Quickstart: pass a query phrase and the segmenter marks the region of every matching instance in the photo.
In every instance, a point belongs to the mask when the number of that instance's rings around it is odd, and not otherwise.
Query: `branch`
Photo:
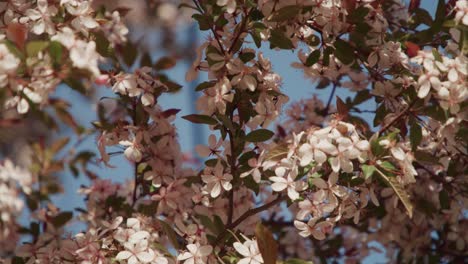
[[[243,214],[235,221],[231,224],[226,225],[225,229],[217,236],[213,244],[221,246],[223,244],[219,244],[225,237],[228,233],[228,230],[236,228],[239,225],[245,220],[251,216],[255,215],[270,208],[271,207],[276,205],[280,203],[285,200],[286,200],[287,196],[278,195],[278,197],[274,200],[270,202],[256,208],[250,209]]]
[[[416,102],[416,100],[415,100],[404,110],[398,114],[398,116],[389,123],[381,128],[379,131],[379,134],[381,134],[391,127],[392,126],[404,116],[405,116]]]

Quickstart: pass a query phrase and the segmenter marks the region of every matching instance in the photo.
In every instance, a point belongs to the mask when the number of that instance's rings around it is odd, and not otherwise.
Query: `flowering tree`
[[[407,6],[400,0],[230,0],[146,1],[147,7],[159,14],[161,26],[173,25],[191,15],[208,37],[196,50],[196,57],[185,78],[193,81],[201,70],[208,73],[208,80],[198,85],[197,113],[178,117],[179,109],[162,109],[158,102],[161,95],[183,88],[164,71],[172,68],[180,56],[166,56],[154,62],[150,53],[139,53],[141,42],[127,40],[128,29],[123,20],[128,8],[106,6],[86,0],[10,0],[1,2],[0,63],[1,127],[13,129],[36,122],[47,128],[50,135],[28,143],[29,151],[20,153],[21,159],[4,156],[0,166],[0,261],[7,263],[252,263],[306,263],[339,260],[357,262],[377,252],[384,252],[389,260],[397,262],[463,262],[468,248],[468,221],[465,208],[468,202],[467,151],[467,106],[468,1],[438,0],[435,15],[431,15],[414,0]],[[289,97],[281,90],[281,73],[275,73],[269,60],[257,49],[261,47],[298,51],[298,60],[291,66],[303,71],[316,88],[329,93],[328,102],[322,102],[316,96],[286,105]],[[99,89],[111,89],[116,95],[99,101],[96,120],[91,126],[80,124],[70,112],[70,98],[57,96],[54,91],[65,88],[63,84],[86,96]],[[199,145],[194,149],[205,162],[197,168],[181,152],[176,128],[172,122],[177,118],[208,126],[211,132],[207,146]],[[79,190],[86,202],[86,208],[75,210],[53,206],[50,197],[63,189],[56,175],[65,171],[91,178],[92,184]],[[116,171],[120,167],[111,161],[114,155],[122,155],[134,164],[134,175],[124,184],[102,179],[91,170],[95,161]],[[98,157],[91,151],[75,151],[73,147],[89,134],[96,136]],[[86,229],[76,235],[64,231],[72,219],[86,223]],[[336,105],[332,104],[337,89],[349,89],[349,98],[336,98]],[[27,225],[20,224],[18,218],[24,209],[31,213]],[[61,129],[64,125],[73,129],[75,136],[64,137]],[[367,101],[375,101],[376,108],[366,109]]]

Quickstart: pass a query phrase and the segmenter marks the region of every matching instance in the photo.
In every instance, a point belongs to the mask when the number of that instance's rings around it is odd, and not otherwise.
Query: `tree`
[[[402,1],[306,0],[238,0],[144,1],[142,13],[156,13],[159,26],[168,29],[189,14],[207,37],[197,49],[192,66],[186,75],[187,80],[194,80],[199,72],[208,72],[209,79],[198,84],[197,113],[178,116],[179,108],[163,109],[159,104],[162,95],[179,91],[183,87],[165,71],[174,67],[179,59],[194,55],[182,48],[176,53],[166,50],[175,46],[167,29],[163,39],[166,55],[154,62],[151,53],[143,51],[141,41],[128,39],[124,16],[132,7],[102,5],[109,1],[70,0],[12,0],[1,3],[2,24],[0,47],[1,126],[12,133],[2,136],[7,145],[26,134],[35,136],[34,140],[21,140],[27,151],[5,152],[0,167],[0,259],[6,263],[302,263],[340,261],[357,262],[382,251],[390,262],[465,262],[468,243],[466,206],[468,197],[467,156],[467,106],[468,1],[439,0],[433,16],[413,0],[406,6]],[[269,59],[257,49],[266,45],[271,49],[298,51],[299,60],[291,66],[301,70],[314,85],[314,89],[329,92],[329,98],[325,103],[315,96],[287,105],[288,97],[281,88],[281,73],[275,73]],[[211,131],[207,145],[198,145],[195,150],[205,163],[196,167],[181,153],[176,126],[172,125],[176,117],[207,126]],[[55,91],[67,86],[91,100],[97,90],[111,88],[114,97],[97,99],[96,121],[89,125],[80,123],[70,111],[70,97],[57,95]],[[67,172],[77,177],[88,177],[93,183],[80,189],[87,208],[57,208],[50,200],[63,189],[57,175]],[[92,171],[96,162],[115,170],[120,168],[111,161],[114,155],[122,155],[135,165],[132,179],[123,184],[104,179]],[[96,135],[97,156],[93,150],[76,150],[82,138]],[[87,227],[78,234],[66,233],[70,221],[80,221]],[[31,214],[27,226],[17,220],[25,209]],[[348,89],[350,96],[345,99],[335,96],[336,89]],[[74,135],[66,135],[62,127],[72,128]],[[374,102],[375,109],[366,108],[366,102]]]

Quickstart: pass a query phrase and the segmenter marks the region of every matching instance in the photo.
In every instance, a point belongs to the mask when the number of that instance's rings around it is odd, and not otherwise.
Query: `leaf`
[[[96,45],[96,50],[101,56],[106,57],[111,57],[112,53],[112,48],[109,41],[106,37],[103,32],[98,32],[94,34]]]
[[[277,243],[275,240],[270,230],[269,230],[264,226],[260,223],[258,223],[255,229],[255,235],[257,239],[258,247],[264,261],[264,264],[275,264],[277,259],[278,251],[277,253],[278,247]]]
[[[313,264],[313,262],[311,261],[301,260],[303,259],[292,258],[294,259],[289,259],[284,262],[284,264]]]
[[[398,181],[396,177],[389,177],[382,172],[382,171],[378,169],[374,170],[379,174],[384,181],[393,189],[400,200],[403,204],[410,218],[412,218],[413,214],[413,211],[414,207],[410,200],[410,198],[408,194],[404,188]]]
[[[329,46],[330,47],[327,47],[324,51],[322,59],[322,63],[324,66],[328,66],[330,61],[330,56],[333,52],[333,48]]]
[[[272,22],[282,22],[293,18],[299,14],[301,10],[300,6],[296,5],[288,5],[290,6],[286,6],[273,13],[269,19],[268,20]]]
[[[138,54],[137,51],[138,50],[136,46],[132,43],[129,40],[120,52],[126,65],[130,67],[131,66],[133,65],[136,59]]]
[[[29,57],[33,57],[35,56],[41,51],[48,47],[50,43],[47,41],[31,41],[26,44],[26,52]]]
[[[256,57],[255,53],[251,52],[242,52],[239,56],[239,57],[242,61],[242,62],[246,63],[250,61]]]
[[[260,35],[260,30],[256,29],[255,29],[251,31],[250,32],[250,33],[255,44],[257,48],[260,48],[261,46],[262,39]]]
[[[445,0],[439,0],[437,6],[436,12],[435,14],[435,18],[432,26],[431,29],[433,33],[438,33],[441,29],[446,16],[445,11],[446,7],[445,2]]]
[[[147,67],[151,67],[152,65],[152,60],[151,55],[147,52],[145,53],[144,53],[141,59],[140,64],[141,67],[145,66]]]
[[[214,86],[216,83],[216,81],[206,81],[208,82],[203,82],[198,85],[195,89],[195,91],[201,91],[209,88]]]
[[[205,31],[210,29],[212,24],[212,19],[210,16],[199,14],[195,14],[191,17],[194,19],[198,22],[200,30]]]
[[[165,80],[163,83],[167,88],[167,92],[170,93],[174,93],[179,92],[182,87],[183,86],[173,81],[169,80]]]
[[[162,57],[155,63],[154,68],[157,70],[165,70],[173,68],[176,64],[176,60],[174,58],[168,57]]]
[[[345,64],[351,64],[354,60],[354,50],[350,45],[349,43],[340,39],[337,39],[334,44],[335,48],[335,55],[339,60]]]
[[[74,130],[76,134],[81,134],[83,131],[83,127],[82,127],[77,123],[72,114],[70,114],[68,110],[64,108],[60,107],[56,107],[55,109],[56,111],[57,117],[64,123],[70,127]]]
[[[177,235],[173,229],[169,224],[162,220],[158,220],[161,225],[164,232],[167,236],[171,242],[171,243],[176,249],[180,249],[180,247],[179,243],[177,239]]]
[[[81,81],[78,80],[74,78],[69,78],[62,81],[66,84],[72,89],[80,93],[81,94],[85,94],[86,92],[86,88]]]
[[[56,41],[52,41],[49,46],[49,52],[52,59],[55,64],[60,64],[61,62],[63,50],[62,44]]]
[[[60,213],[56,216],[51,219],[51,223],[57,228],[64,226],[68,221],[72,219],[73,215],[73,213],[69,211],[65,211],[67,212],[62,212]]]
[[[58,152],[66,146],[70,140],[70,138],[66,137],[61,139],[60,139],[52,143],[50,149],[52,153],[56,153]]]
[[[431,16],[427,10],[419,8],[417,8],[414,13],[414,17],[413,15],[414,20],[418,23],[422,23],[428,25],[426,26],[431,26],[433,22]]]
[[[192,115],[188,115],[181,117],[193,123],[202,124],[214,125],[217,124],[217,121],[213,118],[209,116],[205,115],[191,114]]]
[[[270,43],[270,48],[272,49],[277,47],[281,49],[292,49],[295,47],[294,46],[290,38],[286,37],[284,34],[284,32],[278,29],[276,29],[271,31],[271,35],[269,39]]]
[[[415,151],[421,142],[422,140],[422,131],[421,126],[417,123],[416,122],[412,124],[410,128],[410,140],[413,152],[414,151]]]
[[[348,116],[348,113],[349,111],[347,106],[340,97],[337,96],[336,99],[337,111],[339,115],[342,119]]]
[[[361,167],[364,177],[366,180],[372,176],[376,169],[376,167],[372,165],[364,165],[366,164],[362,165]]]
[[[284,158],[286,158],[289,151],[288,145],[285,143],[275,146],[274,148],[267,152],[266,157],[265,155],[265,160],[274,161],[279,161]]]
[[[261,142],[266,141],[273,137],[274,133],[274,132],[271,131],[266,129],[259,129],[254,131],[253,131],[248,134],[245,136],[245,140],[249,142]]]
[[[309,67],[313,66],[316,62],[317,63],[320,58],[321,53],[318,49],[310,53],[306,60],[305,65]]]

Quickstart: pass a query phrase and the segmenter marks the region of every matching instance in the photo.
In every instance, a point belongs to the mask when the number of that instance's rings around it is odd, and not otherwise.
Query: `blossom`
[[[188,252],[184,252],[180,254],[177,256],[177,260],[182,261],[184,261],[184,264],[205,264],[208,256],[210,255],[213,249],[211,245],[205,245],[201,246],[198,244],[188,244],[187,246]]]
[[[468,1],[464,0],[458,0],[457,2],[456,0],[455,8],[454,10],[456,11],[455,18],[454,20],[458,23],[460,23],[460,21],[466,26],[468,26]]]
[[[9,75],[13,75],[16,71],[20,63],[20,61],[17,57],[13,55],[5,44],[1,43],[0,44],[0,87],[6,86],[8,82],[8,77]]]
[[[379,142],[380,145],[386,147],[384,148],[390,149],[390,151],[393,157],[398,160],[402,160],[401,161],[405,159],[405,153],[402,148],[402,144],[399,143],[395,140],[384,139]]]
[[[328,221],[324,221],[317,223],[316,223],[318,219],[314,218],[312,218],[306,223],[296,220],[294,222],[295,227],[300,230],[299,234],[303,237],[308,237],[312,235],[315,239],[320,240],[324,240],[325,238],[325,234],[331,231],[332,226],[334,225],[332,223]]]
[[[220,148],[223,142],[222,138],[220,138],[217,142],[215,134],[214,136],[212,133],[208,138],[208,146],[202,145],[197,145],[195,148],[196,151],[200,157],[207,157],[213,154],[217,154],[219,151],[218,149]]]
[[[98,63],[100,56],[96,50],[96,43],[93,41],[87,42],[79,40],[75,44],[70,51],[70,58],[72,61],[74,66],[78,68],[88,70],[96,77],[100,76],[100,71],[98,67]]]
[[[142,153],[140,149],[140,143],[139,143],[142,137],[142,133],[137,133],[137,134],[133,140],[134,141],[125,140],[119,141],[119,144],[127,147],[124,152],[125,157],[129,160],[134,162],[138,162],[141,161],[142,157]]]
[[[26,12],[26,17],[33,21],[32,24],[32,33],[39,35],[45,32],[51,35],[55,34],[56,30],[55,29],[55,25],[52,21],[51,17],[55,16],[59,10],[54,6],[48,6],[48,0],[37,0],[37,9],[28,9]]]
[[[207,168],[205,172],[201,177],[202,177],[203,182],[207,184],[206,187],[212,198],[218,197],[221,193],[222,189],[228,191],[232,189],[231,179],[233,179],[232,175],[228,173],[224,173],[224,166],[219,161],[213,169]]]
[[[64,0],[66,1],[61,1],[61,5],[64,5],[68,13],[76,17],[71,21],[71,25],[76,29],[81,31],[85,33],[88,31],[87,30],[95,28],[99,26],[95,19],[91,16],[92,10],[91,6],[91,2],[86,0]]]
[[[148,240],[142,240],[135,243],[129,242],[124,243],[125,250],[118,253],[116,257],[117,260],[127,260],[127,264],[148,263],[153,261],[155,257],[155,253],[152,249],[148,248]]]
[[[247,177],[248,175],[252,175],[253,178],[256,183],[259,183],[261,180],[261,172],[260,170],[263,165],[264,152],[262,152],[259,156],[259,158],[252,158],[248,160],[248,164],[251,168],[251,169],[245,172],[240,175],[241,178]]]
[[[262,256],[259,250],[258,245],[256,240],[251,240],[246,238],[246,241],[243,243],[238,242],[234,242],[233,245],[237,252],[241,254],[244,258],[241,259],[236,263],[241,264],[257,264],[264,263]]]
[[[295,179],[298,173],[296,168],[294,168],[289,171],[284,167],[279,167],[275,169],[276,176],[271,177],[269,178],[273,183],[271,186],[274,191],[279,192],[283,191],[283,190],[287,189],[287,193],[289,198],[293,201],[299,198],[299,193],[305,186],[300,182],[296,182]]]
[[[226,9],[228,13],[233,14],[236,9],[236,1],[234,0],[217,0],[216,4],[219,6],[226,6]]]

